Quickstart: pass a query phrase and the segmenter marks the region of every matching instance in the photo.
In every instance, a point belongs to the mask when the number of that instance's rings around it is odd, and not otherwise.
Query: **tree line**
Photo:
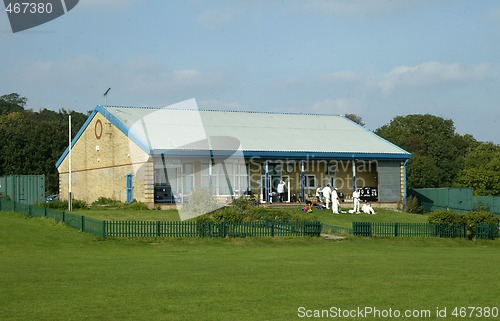
[[[423,115],[396,116],[390,123],[375,130],[376,134],[413,154],[407,165],[407,180],[408,188],[462,187],[472,187],[475,195],[500,195],[500,146],[490,142],[479,142],[470,134],[460,135],[456,133],[453,121],[432,115],[427,114]]]
[[[453,121],[428,114],[424,115],[396,116],[390,123],[373,131],[378,135],[413,154],[407,165],[407,188],[440,187],[471,187],[476,195],[500,195],[500,147],[490,142],[478,142],[471,134],[461,135],[456,133]],[[28,100],[16,93],[0,96],[0,176],[45,174],[47,193],[52,194],[58,193],[58,174],[55,164],[68,145],[68,115],[72,115],[72,130],[73,136],[81,128],[90,114],[61,109],[57,112],[43,108],[37,112],[25,108]],[[347,117],[363,126],[361,117],[351,114]]]
[[[17,175],[45,175],[47,194],[57,194],[59,189],[58,184],[58,174],[55,164],[64,151],[68,146],[68,116],[72,115],[72,133],[76,133],[83,125],[89,114],[61,109],[57,112],[43,108],[37,112],[25,108],[28,99],[15,93],[0,96],[0,176]]]

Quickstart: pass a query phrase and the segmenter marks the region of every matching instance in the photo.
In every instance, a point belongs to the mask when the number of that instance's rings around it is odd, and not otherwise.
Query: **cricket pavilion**
[[[98,105],[92,112],[57,162],[61,199],[67,199],[71,189],[72,198],[92,203],[101,196],[125,202],[135,200],[146,203],[150,207],[167,204],[182,204],[188,202],[190,194],[197,188],[210,189],[220,200],[227,201],[242,195],[254,195],[263,203],[275,202],[278,183],[282,180],[286,185],[283,202],[300,202],[315,197],[316,188],[329,184],[345,195],[348,202],[355,187],[361,190],[362,198],[395,207],[406,203],[406,166],[411,154],[341,115],[205,110],[178,107],[173,108],[121,107]]]

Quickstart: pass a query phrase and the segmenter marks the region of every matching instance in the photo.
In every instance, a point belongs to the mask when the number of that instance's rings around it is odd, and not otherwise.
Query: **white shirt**
[[[322,192],[324,197],[329,198],[330,198],[330,196],[332,192],[331,188],[328,186],[327,186],[323,188]]]
[[[352,195],[353,199],[359,199],[360,197],[360,192],[358,191],[354,191]]]
[[[285,185],[285,183],[284,182],[280,182],[277,187],[278,193],[284,193]]]

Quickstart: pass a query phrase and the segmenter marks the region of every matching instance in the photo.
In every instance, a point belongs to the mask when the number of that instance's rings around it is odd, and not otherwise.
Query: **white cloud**
[[[488,79],[494,75],[493,67],[489,64],[485,63],[469,66],[465,66],[458,64],[445,64],[435,61],[431,61],[415,66],[399,66],[394,68],[389,72],[379,81],[379,85],[383,93],[387,95],[391,93],[397,88],[410,87],[424,87],[440,85],[444,85],[463,82],[474,82]]]

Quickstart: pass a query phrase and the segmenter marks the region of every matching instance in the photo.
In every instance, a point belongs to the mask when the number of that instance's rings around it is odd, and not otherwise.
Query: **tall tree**
[[[0,96],[0,115],[2,114],[6,114],[12,112],[20,112],[24,111],[24,106],[25,106],[27,102],[27,98],[23,97],[16,93],[13,93],[9,94]]]
[[[27,99],[16,94],[0,96],[0,117],[0,176],[11,175],[34,175],[45,174],[47,191],[52,194],[58,192],[58,175],[55,163],[64,151],[68,143],[68,114],[71,113],[72,117],[73,128],[78,129],[82,126],[88,115],[76,112],[69,112],[63,109],[58,112],[43,109],[38,112],[23,109]],[[77,130],[73,130],[74,135]]]
[[[471,144],[476,143],[468,136],[461,136],[455,133],[455,128],[452,120],[446,119],[428,114],[424,115],[416,114],[417,115],[400,116],[396,117],[387,125],[381,127],[375,131],[376,134],[392,142],[413,154],[415,159],[409,164],[408,171],[408,185],[411,188],[424,187],[430,187],[451,186],[459,171],[463,168],[464,157]],[[433,170],[424,170],[424,168],[435,169]]]
[[[477,143],[467,154],[464,160],[464,167],[458,174],[456,181],[456,186],[461,187],[472,187],[475,195],[500,195],[500,146],[490,143]]]

